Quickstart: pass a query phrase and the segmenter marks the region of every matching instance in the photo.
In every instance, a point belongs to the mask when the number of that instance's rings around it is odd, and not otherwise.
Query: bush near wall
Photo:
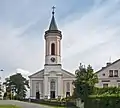
[[[66,106],[70,108],[76,108],[75,104],[73,103],[75,102],[65,101],[51,100],[44,100],[40,99],[42,100],[31,99],[31,102],[39,104],[43,104],[53,106],[54,106],[58,107],[56,106],[61,107],[66,107]],[[23,99],[19,101],[29,102],[29,99]]]
[[[85,108],[120,108],[120,95],[110,94],[112,95],[98,95],[88,96],[90,97],[86,100],[85,104]]]
[[[93,95],[97,95],[108,94],[108,95],[111,94],[120,94],[120,87],[111,87],[99,88],[95,87],[93,93]]]

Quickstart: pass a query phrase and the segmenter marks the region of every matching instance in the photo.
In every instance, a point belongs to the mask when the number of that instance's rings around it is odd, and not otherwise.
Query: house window
[[[118,83],[118,87],[120,87],[120,83]]]
[[[102,87],[108,87],[108,84],[106,83],[102,85],[104,86]]]
[[[109,77],[113,77],[113,70],[109,70]]]
[[[117,80],[117,82],[120,82],[120,80]]]
[[[118,70],[114,70],[114,77],[118,77]]]
[[[53,42],[51,45],[51,55],[55,55],[55,44]]]

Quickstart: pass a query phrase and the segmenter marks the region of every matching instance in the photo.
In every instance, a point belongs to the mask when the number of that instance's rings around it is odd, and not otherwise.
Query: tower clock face
[[[55,58],[53,56],[51,59],[52,62],[55,62]]]

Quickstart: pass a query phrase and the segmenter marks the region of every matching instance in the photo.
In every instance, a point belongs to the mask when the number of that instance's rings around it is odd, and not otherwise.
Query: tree
[[[13,75],[8,78],[6,78],[4,83],[3,83],[6,87],[6,91],[8,98],[12,98],[10,97],[14,94],[12,93],[15,93],[15,97],[17,97],[17,99],[22,99],[26,97],[27,88],[29,88],[29,81],[25,78],[19,73],[17,73]]]
[[[88,95],[92,94],[95,83],[98,83],[98,78],[96,74],[94,72],[91,66],[89,65],[88,64],[87,68],[80,63],[79,69],[78,69],[75,71],[76,79],[77,80],[73,81],[74,87],[75,85],[73,96],[76,98],[81,98],[84,102],[85,100],[88,96]]]

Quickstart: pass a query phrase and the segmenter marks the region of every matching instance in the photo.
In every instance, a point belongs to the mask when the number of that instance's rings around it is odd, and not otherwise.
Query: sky
[[[67,1],[63,0],[9,0],[11,1],[5,0],[0,0],[0,68],[5,70],[0,74],[3,78],[15,73],[18,72],[22,73],[26,77],[35,72],[44,68],[44,51],[45,46],[44,33],[48,28],[50,23],[51,17],[52,6],[56,7],[55,11],[55,15],[56,21],[58,27],[62,32],[63,37],[62,40],[62,67],[72,73],[77,69],[80,63],[82,63],[86,65],[90,64],[96,72],[98,70],[103,66],[105,66],[106,62],[112,62],[120,58],[120,26],[120,0],[71,0]]]

